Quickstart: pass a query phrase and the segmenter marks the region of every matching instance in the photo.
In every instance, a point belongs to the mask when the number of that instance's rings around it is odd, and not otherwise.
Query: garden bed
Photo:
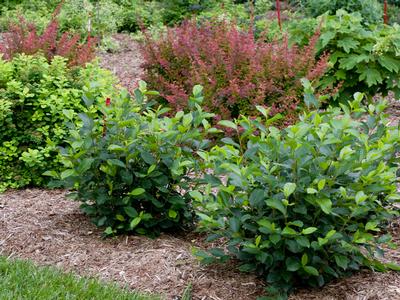
[[[263,286],[262,281],[253,276],[235,271],[233,265],[202,267],[191,254],[192,247],[202,247],[202,236],[193,234],[183,238],[164,235],[154,240],[139,236],[123,236],[103,240],[100,231],[79,210],[79,204],[66,199],[64,191],[56,191],[33,189],[17,191],[8,191],[0,196],[0,254],[32,260],[41,265],[52,265],[81,274],[98,276],[103,279],[115,281],[136,290],[163,294],[169,299],[178,299],[182,292],[189,283],[193,283],[193,299],[253,299],[262,294]],[[384,274],[363,271],[349,278],[331,283],[322,289],[300,290],[289,298],[294,300],[309,299],[400,299],[400,274],[393,272]],[[387,259],[400,263],[400,253],[396,250],[388,250]],[[399,246],[400,222],[392,223],[393,236]]]

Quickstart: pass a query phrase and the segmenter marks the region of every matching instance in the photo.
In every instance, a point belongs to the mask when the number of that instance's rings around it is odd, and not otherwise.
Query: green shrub
[[[134,0],[115,0],[118,5],[122,8],[120,13],[118,17],[119,18],[118,25],[118,31],[136,32],[143,26],[147,28],[154,26],[158,26],[159,27],[163,25],[164,8],[162,4],[156,1]]]
[[[367,26],[362,24],[362,17],[358,14],[349,14],[343,11],[338,11],[335,16],[327,16],[324,21],[321,31],[320,42],[318,46],[320,52],[331,52],[330,58],[331,68],[322,82],[325,85],[336,85],[341,82],[343,83],[340,91],[342,95],[342,99],[348,97],[357,91],[362,91],[369,96],[373,96],[378,93],[385,95],[391,90],[395,92],[398,98],[400,95],[400,25],[388,26],[379,26],[375,25]]]
[[[384,229],[392,217],[398,215],[393,206],[400,198],[396,190],[396,171],[399,167],[395,155],[400,149],[400,134],[398,128],[388,126],[382,112],[385,107],[384,102],[364,108],[360,104],[364,95],[356,93],[355,100],[339,108],[330,108],[324,112],[313,111],[303,115],[300,122],[281,131],[271,126],[268,119],[242,117],[235,122],[223,121],[219,123],[237,131],[237,139],[224,138],[221,146],[215,146],[211,150],[197,153],[205,160],[205,168],[210,172],[204,179],[207,184],[203,189],[191,193],[201,205],[198,214],[201,219],[201,228],[205,231],[211,231],[210,241],[222,237],[227,241],[224,249],[216,248],[207,252],[197,251],[198,256],[205,262],[233,257],[243,262],[239,269],[246,271],[255,271],[275,287],[286,291],[297,284],[319,286],[333,279],[345,276],[363,267],[380,271],[389,268],[399,269],[396,265],[385,265],[376,260],[382,252],[381,243],[390,243],[391,238]],[[313,103],[317,100],[311,94],[306,94],[306,98]],[[263,107],[257,107],[267,117],[268,113]]]
[[[51,168],[58,169],[60,165],[57,146],[62,145],[66,132],[65,119],[62,113],[63,109],[69,109],[77,112],[82,110],[81,99],[83,91],[92,92],[95,97],[102,98],[112,92],[112,84],[114,80],[108,71],[103,70],[89,63],[85,69],[77,68],[72,70],[67,68],[65,59],[56,56],[50,63],[41,55],[36,57],[21,55],[10,61],[0,60],[0,190],[7,188],[19,188],[29,185],[42,186],[48,181],[42,176],[43,172]],[[97,86],[91,86],[91,82],[97,82]]]
[[[196,149],[201,149],[209,143],[204,138],[209,128],[206,118],[212,116],[202,111],[199,106],[191,113],[178,112],[174,117],[161,117],[169,109],[143,110],[141,103],[147,103],[145,96],[152,93],[146,91],[143,81],[140,89],[135,91],[135,102],[126,94],[122,94],[120,98],[110,99],[110,106],[103,106],[104,118],[89,114],[80,114],[83,124],[80,129],[73,125],[68,141],[69,147],[61,151],[66,169],[60,173],[50,171],[47,174],[60,179],[56,184],[77,190],[71,194],[76,200],[81,201],[83,211],[89,215],[97,226],[106,227],[105,234],[111,234],[125,232],[134,232],[139,234],[156,235],[161,231],[181,229],[191,224],[193,216],[190,196],[187,192],[191,181],[188,176],[194,165],[193,156]],[[201,89],[197,86],[194,90],[194,95],[191,99],[192,103],[201,100]],[[92,104],[87,101],[89,111]]]
[[[327,12],[332,15],[335,15],[337,11],[341,9],[350,12],[359,12],[365,22],[372,24],[383,23],[383,5],[380,1],[376,0],[302,0],[302,5],[306,12],[306,14],[312,17],[316,17],[323,14]]]
[[[37,26],[40,33],[50,21],[52,12],[56,7],[57,1],[32,0],[30,1],[8,1],[6,0],[4,4],[1,5],[0,10],[0,32],[5,31],[9,28],[10,24],[16,21],[20,16],[24,16],[29,23],[34,22]]]
[[[70,31],[78,33],[83,36],[87,36],[89,27],[89,19],[90,21],[91,36],[101,37],[107,34],[117,32],[121,21],[122,7],[109,0],[87,1],[89,0],[68,0],[63,4],[58,17],[61,32]]]

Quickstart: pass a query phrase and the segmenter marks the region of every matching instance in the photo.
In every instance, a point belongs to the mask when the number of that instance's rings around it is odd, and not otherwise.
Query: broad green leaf
[[[124,164],[121,160],[115,159],[108,159],[107,162],[110,165],[118,166],[124,168],[126,168],[125,162]]]
[[[142,194],[145,193],[145,189],[141,188],[137,188],[133,190],[128,194],[132,196],[137,196]]]
[[[286,259],[286,269],[291,272],[294,272],[300,269],[301,266],[297,259],[292,257],[290,257]]]
[[[148,168],[147,173],[148,175],[152,173],[156,168],[156,165],[154,164],[152,165]]]
[[[141,218],[140,217],[136,217],[131,221],[130,226],[131,230],[132,229],[136,227],[141,221]]]
[[[131,207],[127,206],[129,207],[124,207],[124,210],[127,215],[132,218],[134,218],[138,216],[138,213],[135,208]]]
[[[282,235],[296,235],[298,234],[295,230],[291,228],[286,226],[282,231]]]
[[[377,231],[377,232],[381,230],[378,227],[377,229],[378,223],[377,221],[369,221],[369,223],[368,221],[366,225],[365,223],[365,230],[368,231]]]
[[[306,266],[308,262],[308,256],[305,252],[302,256],[301,260],[301,264],[304,266]]]
[[[320,181],[319,179],[318,186],[318,190],[320,191],[325,187],[326,181],[325,179],[321,179]]]
[[[361,73],[359,77],[359,80],[365,80],[369,88],[379,83],[382,83],[383,79],[380,72],[376,69],[371,67],[365,67]]]
[[[255,240],[255,244],[257,248],[258,247],[261,241],[261,237],[262,239],[261,235],[258,235]]]
[[[317,269],[311,266],[304,266],[303,268],[305,271],[307,273],[314,276],[319,276],[319,273]]]
[[[230,227],[233,232],[238,232],[240,229],[240,220],[234,217],[231,217],[229,221]]]
[[[326,198],[321,198],[323,199],[317,199],[316,201],[324,213],[329,214],[331,214],[332,210],[332,204],[331,200]]]
[[[284,186],[283,191],[286,198],[287,198],[294,192],[296,188],[296,184],[294,183],[286,183]]]
[[[195,190],[194,191],[190,191],[189,194],[193,199],[199,202],[201,202],[203,200],[203,196],[199,191]]]
[[[283,204],[281,200],[275,199],[268,199],[265,201],[267,205],[268,206],[275,209],[279,210],[285,216],[287,211],[286,208]]]
[[[391,72],[393,72],[398,73],[400,69],[400,60],[396,59],[386,55],[380,55],[378,58],[379,63],[384,67]]]
[[[336,264],[344,270],[346,270],[350,261],[349,260],[346,256],[341,255],[337,254],[334,255],[334,256]]]
[[[68,169],[66,170],[65,170],[61,173],[60,178],[62,180],[63,180],[69,177],[77,175],[76,174],[76,173],[74,169]]]
[[[117,220],[122,222],[126,220],[125,219],[123,215],[117,214],[116,217]]]
[[[231,121],[227,120],[221,120],[223,121],[219,121],[218,124],[223,126],[226,127],[227,127],[237,130],[237,125]]]
[[[317,232],[317,228],[315,227],[310,227],[306,228],[302,230],[302,234],[307,235],[314,233],[316,230]]]
[[[173,219],[175,219],[177,216],[178,215],[176,211],[171,209],[169,209],[168,214],[169,217]]]
[[[365,201],[368,197],[363,191],[359,191],[359,193],[358,191],[355,197],[355,200],[358,205]]]
[[[249,200],[250,205],[255,206],[259,206],[259,205],[264,203],[263,201],[265,197],[265,195],[264,197],[265,191],[261,189],[254,189],[250,195]]]
[[[356,49],[359,45],[360,44],[359,41],[352,39],[354,38],[349,37],[345,37],[345,38],[338,40],[337,45],[342,48],[343,48],[346,53],[350,53],[352,49]]]
[[[315,189],[313,188],[312,188],[307,188],[306,192],[307,190],[307,194],[315,194],[319,192]]]

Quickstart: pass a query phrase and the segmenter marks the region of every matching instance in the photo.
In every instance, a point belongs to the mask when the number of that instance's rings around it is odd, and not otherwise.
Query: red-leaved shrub
[[[147,35],[142,50],[145,60],[144,67],[146,72],[145,79],[151,87],[157,89],[173,109],[184,109],[187,105],[187,100],[194,85],[200,84],[204,87],[205,109],[217,114],[217,119],[228,119],[236,117],[240,114],[256,115],[255,105],[263,105],[271,108],[271,114],[282,113],[286,116],[286,124],[295,118],[296,111],[301,103],[303,89],[300,79],[305,77],[312,81],[317,81],[324,73],[327,68],[327,55],[322,56],[319,60],[315,58],[315,45],[319,35],[312,37],[310,44],[302,48],[295,45],[290,47],[286,38],[282,41],[266,42],[260,39],[256,40],[251,32],[244,32],[237,28],[234,24],[226,22],[207,22],[199,25],[194,21],[188,21],[178,27],[169,29],[165,35],[157,40]]]
[[[8,32],[3,34],[3,41],[0,40],[0,53],[2,53],[4,59],[12,59],[16,54],[23,53],[28,55],[32,55],[41,52],[49,61],[56,55],[67,58],[69,66],[76,66],[83,65],[93,59],[95,55],[95,42],[93,38],[89,38],[86,43],[80,43],[80,35],[72,35],[67,32],[63,33],[59,38],[58,31],[59,25],[56,16],[58,7],[52,19],[41,35],[38,34],[35,25],[27,22],[23,17],[20,17],[19,22],[11,24]]]

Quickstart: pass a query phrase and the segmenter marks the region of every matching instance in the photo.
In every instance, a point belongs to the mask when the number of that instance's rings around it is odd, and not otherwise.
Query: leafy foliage
[[[350,12],[359,12],[365,22],[372,24],[383,23],[383,5],[377,0],[301,0],[301,3],[305,10],[308,15],[312,17],[316,17],[323,14],[327,12],[332,15],[335,15],[337,11],[341,9]]]
[[[7,188],[17,188],[29,185],[42,186],[48,181],[42,176],[43,172],[51,168],[56,169],[60,167],[57,145],[62,145],[66,132],[65,120],[62,110],[66,109],[78,112],[85,108],[80,104],[83,90],[93,93],[93,97],[103,97],[113,91],[112,86],[114,80],[110,73],[99,68],[95,65],[88,64],[86,69],[77,68],[72,70],[67,67],[65,59],[57,56],[50,62],[42,56],[33,57],[20,54],[10,61],[0,60],[0,151],[1,155],[0,166],[0,190]],[[90,82],[97,82],[97,86],[92,86]]]
[[[306,47],[302,48],[295,46],[289,47],[287,39],[282,41],[266,42],[255,39],[252,33],[239,30],[234,24],[223,21],[205,22],[199,25],[192,21],[185,23],[178,27],[171,29],[159,39],[155,39],[148,36],[142,52],[145,58],[146,80],[152,88],[157,88],[168,104],[176,111],[186,108],[188,96],[194,85],[198,83],[204,86],[205,101],[204,106],[206,110],[217,114],[217,119],[230,119],[236,117],[240,114],[253,114],[257,113],[255,106],[264,104],[272,107],[272,113],[285,112],[288,121],[295,119],[295,112],[301,104],[302,87],[300,79],[306,77],[317,82],[326,70],[327,57],[323,56],[319,61],[315,59],[315,43],[319,36],[314,36]]]
[[[382,264],[377,259],[382,253],[381,243],[390,243],[391,237],[385,233],[385,226],[392,217],[398,215],[392,205],[400,199],[396,189],[396,172],[399,167],[395,154],[400,150],[400,133],[397,127],[388,127],[382,111],[386,108],[383,102],[366,108],[360,105],[363,95],[355,94],[355,100],[339,108],[330,108],[324,112],[313,111],[303,115],[300,122],[283,130],[271,126],[268,118],[250,119],[244,116],[233,122],[220,123],[237,131],[237,139],[226,138],[221,141],[223,146],[215,146],[209,151],[201,151],[197,154],[204,159],[206,169],[213,172],[204,177],[205,186],[192,194],[200,204],[199,213],[201,229],[213,233],[209,237],[210,241],[224,236],[227,242],[225,249],[215,248],[207,252],[197,251],[198,256],[205,262],[224,261],[231,256],[243,262],[240,269],[244,271],[255,271],[276,287],[285,291],[298,284],[320,286],[329,281],[346,275],[363,267],[381,271],[395,266]],[[261,107],[257,107],[264,116],[268,117],[268,111]],[[305,96],[316,103],[317,99],[308,92]]]
[[[328,74],[322,82],[326,85],[343,82],[341,90],[342,98],[345,98],[357,91],[364,91],[368,96],[373,96],[378,93],[386,95],[389,90],[394,91],[399,97],[400,93],[400,83],[399,79],[400,69],[400,29],[399,25],[389,26],[363,25],[361,16],[357,14],[349,14],[343,11],[338,11],[335,16],[327,16],[322,27],[321,32],[320,41],[318,47],[321,52],[331,52],[330,61],[332,66]]]
[[[66,167],[61,173],[50,171],[46,173],[59,179],[58,184],[77,190],[71,194],[77,200],[81,201],[83,211],[89,215],[97,226],[106,227],[105,234],[111,234],[125,232],[134,232],[139,234],[156,235],[161,231],[181,229],[192,224],[193,212],[191,205],[191,196],[187,193],[191,182],[188,176],[194,165],[193,156],[195,150],[201,149],[209,143],[203,138],[208,132],[209,126],[205,118],[212,116],[202,111],[198,104],[193,112],[185,114],[181,111],[172,117],[161,117],[168,110],[160,108],[153,110],[147,109],[142,112],[142,104],[146,103],[146,95],[155,94],[148,91],[142,81],[140,89],[135,90],[135,102],[126,94],[111,100],[110,105],[102,107],[104,118],[90,114],[79,114],[84,126],[80,128],[72,124],[72,130],[68,141],[69,147],[62,150],[63,160]],[[198,86],[194,88],[193,104],[201,100],[201,90]],[[87,99],[88,110],[91,110],[91,101]]]

